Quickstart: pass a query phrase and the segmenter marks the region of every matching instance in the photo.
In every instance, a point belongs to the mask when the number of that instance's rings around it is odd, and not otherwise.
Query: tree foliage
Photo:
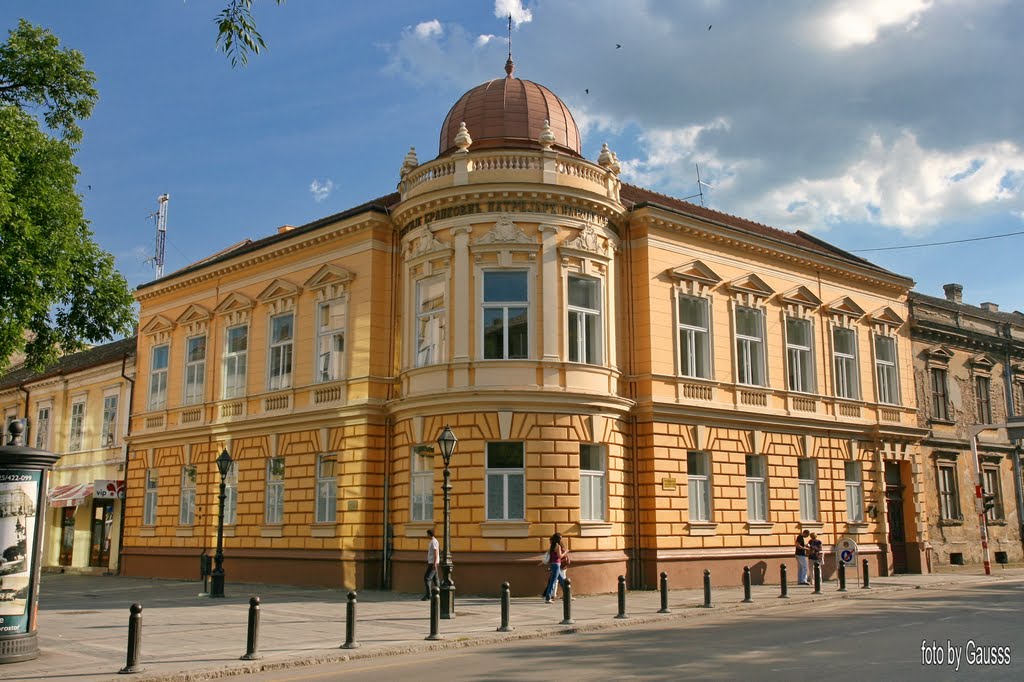
[[[247,65],[249,53],[258,55],[261,49],[266,49],[266,45],[256,26],[255,19],[252,13],[252,0],[231,0],[214,21],[218,27],[217,48],[225,53],[230,58],[232,67]],[[285,0],[276,0],[278,6]]]
[[[13,353],[24,350],[29,365],[38,370],[62,353],[81,349],[87,341],[98,341],[131,332],[134,322],[131,292],[123,276],[115,268],[113,257],[96,245],[75,186],[79,170],[72,160],[83,134],[79,122],[90,115],[96,102],[95,75],[86,69],[83,55],[75,50],[62,50],[56,37],[48,31],[22,20],[0,47],[0,371],[6,367]]]

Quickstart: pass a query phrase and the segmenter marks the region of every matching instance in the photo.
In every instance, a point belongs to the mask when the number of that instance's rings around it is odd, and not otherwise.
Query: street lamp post
[[[447,424],[437,440],[444,461],[443,478],[443,502],[444,506],[443,519],[442,573],[443,577],[440,587],[440,619],[451,619],[455,618],[454,603],[455,586],[452,579],[453,563],[450,547],[450,493],[451,489],[449,463],[457,443],[457,439]]]
[[[218,521],[217,544],[214,559],[215,566],[211,574],[211,584],[209,597],[214,598],[224,598],[224,594],[223,545],[224,513],[224,507],[226,496],[226,477],[232,464],[232,459],[225,448],[215,462],[220,475],[219,504]]]
[[[981,467],[978,449],[978,436],[982,431],[1006,428],[1008,438],[1012,443],[1024,437],[1024,417],[1015,416],[1008,418],[1007,423],[997,424],[984,424],[971,426],[968,431],[977,480],[975,488],[976,502],[978,508],[980,533],[983,553],[983,564],[985,575],[991,575],[991,569],[986,512],[983,505],[984,485],[984,473]]]

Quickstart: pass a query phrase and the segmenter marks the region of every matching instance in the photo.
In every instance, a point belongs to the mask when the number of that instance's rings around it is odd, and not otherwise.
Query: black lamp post
[[[444,513],[443,522],[442,573],[443,577],[440,587],[440,619],[451,619],[455,618],[454,605],[454,598],[455,586],[452,579],[453,563],[450,547],[450,493],[451,489],[449,463],[457,443],[457,439],[447,424],[437,440],[442,454],[444,463],[443,478],[443,493]]]
[[[224,505],[226,497],[226,477],[232,464],[232,459],[225,448],[216,460],[216,464],[220,475],[219,505],[217,543],[214,559],[215,566],[211,573],[211,584],[209,597],[214,598],[224,598],[223,541],[224,517]]]

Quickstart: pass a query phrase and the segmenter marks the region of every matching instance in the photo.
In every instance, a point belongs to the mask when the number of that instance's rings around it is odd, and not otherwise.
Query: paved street
[[[572,605],[575,625],[560,625],[562,607],[520,597],[512,602],[512,633],[496,633],[500,615],[498,599],[460,598],[455,621],[441,621],[442,642],[429,642],[428,605],[411,596],[377,592],[359,594],[356,650],[339,649],[345,638],[344,594],[339,590],[230,585],[224,601],[198,596],[201,583],[118,578],[46,575],[40,609],[41,656],[34,661],[0,667],[0,678],[24,680],[125,680],[115,674],[125,663],[129,603],[136,600],[144,605],[142,663],[146,670],[130,679],[194,680],[270,670],[256,679],[326,679],[340,674],[395,678],[410,674],[422,677],[422,661],[438,659],[429,677],[516,679],[537,676],[537,661],[578,659],[568,676],[589,678],[715,676],[757,677],[836,674],[845,677],[912,677],[920,674],[921,639],[1010,646],[1014,661],[1007,678],[1022,678],[1017,657],[1024,655],[1024,644],[1015,621],[1024,596],[1024,571],[1014,568],[992,576],[964,575],[903,576],[873,580],[873,590],[863,591],[851,582],[849,593],[838,594],[835,583],[826,583],[820,596],[807,588],[790,587],[791,600],[778,600],[778,585],[755,586],[753,604],[742,604],[740,588],[715,589],[713,610],[698,608],[703,596],[696,590],[671,592],[672,615],[659,615],[657,592],[629,593],[628,620],[617,620],[614,594],[578,598]],[[260,662],[238,661],[245,650],[248,595],[261,595]],[[344,662],[339,668],[321,673],[310,663]],[[949,678],[951,671],[941,667],[926,674]],[[984,669],[987,679],[1004,675],[1001,669]],[[485,665],[472,662],[477,655],[487,655]],[[447,670],[441,660],[452,661],[455,669]]]

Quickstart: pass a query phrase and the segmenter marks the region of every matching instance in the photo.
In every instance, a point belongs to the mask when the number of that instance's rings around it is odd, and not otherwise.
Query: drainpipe
[[[122,563],[124,530],[125,526],[127,487],[127,474],[129,463],[129,447],[127,441],[131,431],[131,420],[135,380],[126,374],[127,359],[131,353],[126,352],[123,357],[121,375],[130,385],[128,397],[128,417],[124,435],[126,440],[123,445],[124,453],[123,475],[125,482],[125,497],[120,500],[120,516],[117,560],[115,568],[115,574],[120,576]]]
[[[1022,490],[1021,449],[1018,444],[1012,455],[1012,461],[1014,476],[1014,484],[1019,536],[1019,540],[1024,544],[1024,490]],[[1012,354],[1012,326],[1007,322],[1004,328],[1006,339],[1004,369],[1004,379],[1006,387],[1007,405],[1007,416],[1017,415],[1013,391]]]
[[[385,418],[383,502],[382,539],[381,550],[381,589],[389,589],[391,580],[391,548],[392,536],[390,520],[390,479],[392,471],[392,436],[393,420],[390,414],[391,402],[394,397],[394,383],[402,360],[395,358],[395,333],[390,335],[388,347],[388,361],[390,365],[390,376],[387,388],[387,409],[389,413]],[[392,320],[391,329],[398,329],[399,282],[404,283],[405,279],[398,276],[399,266],[400,238],[397,230],[392,229],[392,256],[391,261],[392,275],[391,316]],[[390,219],[390,211],[386,208],[387,215]]]

